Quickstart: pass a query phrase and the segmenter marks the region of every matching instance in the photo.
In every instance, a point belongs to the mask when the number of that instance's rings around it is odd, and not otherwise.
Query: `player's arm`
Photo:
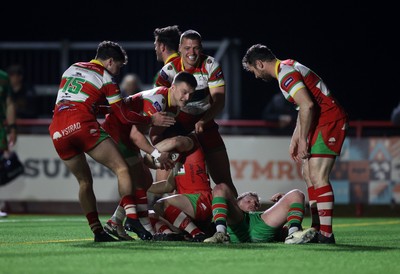
[[[175,152],[180,153],[189,151],[194,148],[194,143],[192,139],[190,137],[186,136],[173,136],[175,137],[168,138],[163,140],[155,145],[157,151],[164,152]],[[159,168],[155,162],[153,160],[154,156],[152,155],[146,154],[143,159],[145,164],[149,167],[155,169]],[[177,156],[168,158],[170,159],[175,158],[171,161],[177,162],[179,158],[179,154],[174,156]]]
[[[162,169],[170,169],[173,167],[174,163],[170,158],[170,153],[167,151],[160,151],[156,148],[151,145],[149,141],[143,133],[145,129],[143,126],[137,125],[133,125],[131,129],[130,136],[130,138],[137,147],[143,151],[149,154],[160,163]]]
[[[129,99],[124,100],[119,93],[115,94],[107,96],[107,100],[111,108],[111,112],[115,115],[121,123],[126,124],[134,124],[151,125],[169,127],[175,123],[175,118],[167,116],[165,112],[160,112],[155,114],[151,116],[145,116],[131,110],[129,103],[130,103]]]
[[[173,152],[171,151],[182,153],[180,152],[185,152],[190,150],[194,147],[194,143],[192,139],[190,137],[186,136],[173,136],[175,137],[168,138],[163,140],[155,145],[156,148],[161,151],[168,151]]]
[[[295,161],[300,161],[309,157],[310,156],[309,151],[309,144],[307,143],[307,139],[308,135],[311,125],[314,112],[314,104],[309,94],[308,88],[303,87],[298,90],[293,96],[293,98],[298,107],[299,107],[297,124],[295,130],[294,134],[296,134],[298,139],[297,149],[297,153],[294,157]]]
[[[211,102],[211,106],[205,113],[201,119],[202,122],[205,123],[215,118],[223,109],[225,105],[225,86],[220,86],[216,87],[213,87],[208,90],[210,90]]]
[[[167,180],[157,181],[159,182],[154,182],[147,191],[155,194],[159,194],[170,193],[174,191],[176,187],[175,181],[174,177],[173,172],[170,172],[168,176]]]

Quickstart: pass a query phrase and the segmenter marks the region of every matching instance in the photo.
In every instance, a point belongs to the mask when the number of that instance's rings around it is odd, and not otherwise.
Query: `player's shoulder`
[[[182,66],[182,61],[181,56],[177,56],[177,57],[173,59],[167,63],[162,67],[162,70],[169,71],[175,71],[179,70]]]
[[[163,86],[159,86],[161,87],[155,87],[151,89],[142,91],[137,94],[142,97],[144,99],[156,96],[158,97],[159,95],[166,96],[168,93],[168,88]]]
[[[287,66],[293,66],[297,61],[293,59],[287,59],[285,60],[281,60],[281,64]]]
[[[164,80],[170,82],[172,82],[172,80],[177,73],[182,70],[182,67],[180,62],[176,63],[172,62],[165,64],[159,72],[159,77],[160,77]]]
[[[163,111],[165,110],[167,104],[168,92],[168,88],[164,87],[155,87],[155,88],[148,90],[140,92],[141,97],[144,103],[144,107],[146,112],[151,112],[151,113]]]
[[[287,59],[285,60],[281,60],[279,65],[279,69],[278,72],[279,76],[287,75],[288,73],[296,71],[296,67],[295,67],[298,62],[292,59]]]
[[[113,78],[111,74],[100,64],[93,62],[77,62],[73,64],[72,64],[67,71],[70,71],[74,76],[79,77],[87,77],[90,75],[97,77],[102,77],[105,82],[112,82]]]

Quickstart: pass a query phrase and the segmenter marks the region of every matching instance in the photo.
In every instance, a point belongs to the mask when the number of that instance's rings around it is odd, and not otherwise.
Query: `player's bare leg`
[[[90,168],[86,159],[85,154],[81,154],[69,159],[63,161],[69,170],[73,173],[77,180],[79,184],[79,199],[81,207],[88,221],[89,225],[91,229],[94,234],[94,240],[97,242],[101,242],[114,241],[116,240],[104,232],[103,228],[99,219],[98,214],[96,203],[96,198],[93,189],[93,180]]]
[[[308,171],[310,180],[314,186],[315,196],[317,203],[320,225],[320,229],[318,237],[318,242],[323,243],[335,243],[332,227],[332,222],[334,202],[334,192],[329,180],[329,176],[333,167],[335,162],[335,158],[313,157],[305,161],[305,165],[308,164]]]
[[[233,193],[236,198],[238,194],[236,188],[233,183],[230,167],[229,157],[225,148],[220,149],[215,151],[209,152],[206,155],[206,161],[208,170],[211,177],[215,184],[224,183],[231,188]]]

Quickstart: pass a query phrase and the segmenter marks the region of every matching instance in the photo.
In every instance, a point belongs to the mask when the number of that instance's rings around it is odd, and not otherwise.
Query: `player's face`
[[[255,75],[255,78],[260,79],[266,82],[269,82],[274,79],[266,70],[264,70],[256,65],[257,66],[253,66],[249,65],[248,68],[249,71]]]
[[[182,83],[174,84],[171,86],[172,96],[173,100],[172,101],[173,105],[179,107],[184,107],[187,103],[194,92],[195,90],[185,82],[180,82]]]
[[[120,69],[124,66],[123,62],[119,61],[115,61],[111,58],[110,58],[105,66],[106,69],[114,76],[118,75],[120,73]]]
[[[154,43],[155,47],[155,50],[157,61],[162,62],[163,62],[161,47],[161,42],[160,44],[157,40],[157,38]]]
[[[181,54],[182,60],[185,66],[190,68],[196,66],[197,62],[202,50],[202,46],[200,41],[186,38],[183,38],[180,45],[179,50]]]
[[[238,203],[239,208],[243,211],[248,212],[253,212],[259,209],[260,205],[256,197],[250,195],[246,195],[248,196],[243,197]]]

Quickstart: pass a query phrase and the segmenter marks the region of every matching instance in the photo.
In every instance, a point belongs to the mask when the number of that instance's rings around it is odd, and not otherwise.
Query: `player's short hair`
[[[97,50],[96,59],[106,60],[110,58],[114,58],[113,59],[118,62],[122,62],[125,66],[127,64],[128,60],[128,58],[126,52],[118,43],[111,41],[102,41],[98,46]]]
[[[244,198],[248,196],[251,196],[256,198],[256,199],[259,206],[260,202],[259,196],[256,192],[250,191],[248,191],[243,193],[239,195],[238,194],[237,201],[238,202]]]
[[[271,61],[275,59],[276,59],[276,57],[273,53],[267,46],[260,44],[255,44],[248,49],[245,55],[242,60],[243,69],[248,70],[248,65],[253,66],[254,66],[256,61],[258,60],[265,61]]]
[[[157,42],[164,44],[168,49],[168,50],[172,51],[172,50],[177,52],[179,48],[179,44],[181,33],[179,29],[178,25],[171,25],[173,26],[169,26],[162,28],[156,28],[153,33],[155,38]]]
[[[182,33],[180,37],[180,43],[182,43],[182,41],[185,37],[187,39],[196,40],[200,42],[200,43],[202,42],[202,38],[199,32],[190,29]]]
[[[186,83],[194,89],[196,89],[197,85],[197,81],[195,77],[190,73],[185,71],[182,71],[175,75],[172,84],[178,84],[182,82],[184,82]]]

